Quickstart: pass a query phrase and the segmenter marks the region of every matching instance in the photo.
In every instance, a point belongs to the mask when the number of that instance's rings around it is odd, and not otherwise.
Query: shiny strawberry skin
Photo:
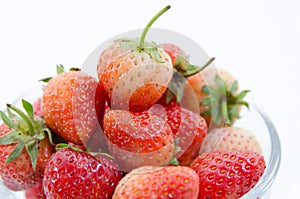
[[[176,154],[180,165],[187,166],[198,156],[200,148],[206,136],[207,132],[207,126],[205,121],[200,115],[193,112],[182,107],[177,103],[173,100],[168,104],[163,104],[163,107],[159,106],[155,106],[150,109],[153,114],[161,117],[165,117],[165,121],[169,124],[172,130],[174,137],[174,139],[178,139],[178,146],[180,147],[181,151]]]
[[[205,199],[210,198],[221,199],[232,198],[239,198],[253,188],[262,176],[266,167],[265,162],[263,156],[251,151],[226,151],[224,152],[219,152],[207,153],[200,156],[194,160],[190,167],[196,171],[199,176],[200,180],[199,187],[199,195],[198,199]]]
[[[172,65],[170,58],[162,49],[158,49],[158,53],[162,59],[162,64],[152,59],[148,53],[133,50],[121,51],[118,43],[114,43],[112,46],[107,48],[100,58],[98,66],[98,77],[105,90],[108,103],[112,109],[120,109],[134,111],[143,111],[147,109],[157,101],[163,94],[165,92],[173,74]]]
[[[44,190],[42,180],[39,184],[31,188],[26,190],[25,193],[25,198],[28,199],[46,199],[46,197],[44,193]]]
[[[104,117],[104,132],[107,138],[110,153],[116,158],[122,170],[127,172],[138,167],[147,165],[156,166],[167,165],[174,153],[174,141],[171,129],[168,124],[160,118],[150,114],[147,112],[130,112],[123,110],[110,110]]]
[[[174,44],[168,43],[162,43],[164,44],[159,44],[159,47],[163,48],[164,50],[171,58],[173,66],[174,66],[177,58],[180,57],[184,60],[185,58],[186,60],[186,56],[185,54],[180,47]]]
[[[262,150],[260,144],[256,138],[253,133],[246,129],[238,127],[236,127],[230,126],[232,127],[228,127],[216,128],[210,131],[204,141],[200,151],[200,154],[216,151],[221,151],[242,150],[248,150],[253,151],[257,153],[262,154]]]
[[[43,117],[42,108],[42,100],[40,96],[39,98],[35,100],[33,104],[34,114],[36,116]]]
[[[103,116],[104,110],[104,104],[105,102],[101,85],[99,85],[96,79],[80,71],[69,71],[60,74],[52,78],[48,83],[44,89],[43,99],[42,100],[43,112],[46,123],[52,130],[63,138],[68,142],[79,144],[85,143],[94,130],[99,124]]]
[[[98,76],[102,74],[109,65],[110,63],[111,62],[113,61],[119,56],[123,55],[128,51],[122,48],[121,49],[120,41],[115,41],[104,50],[102,52],[99,58],[97,66],[97,70]]]
[[[34,186],[42,180],[44,171],[46,164],[50,157],[54,152],[54,147],[50,143],[48,139],[44,139],[38,143],[38,157],[37,161],[36,170],[33,170],[30,157],[24,148],[18,158],[11,162],[6,164],[5,161],[9,155],[13,151],[17,144],[0,145],[0,174],[2,179],[5,186],[14,191],[18,191],[23,190],[30,188]],[[12,130],[3,123],[0,127],[0,136],[5,135]]]
[[[146,198],[165,199],[169,199],[173,198],[180,199],[197,199],[198,193],[198,186],[194,186],[199,184],[199,178],[195,171],[187,167],[177,166],[159,167],[145,166],[134,170],[128,174],[121,180],[116,188],[113,199],[142,199]]]
[[[111,198],[115,188],[122,177],[122,173],[118,168],[114,160],[101,155],[94,157],[84,152],[75,152],[70,149],[66,148],[58,151],[52,156],[46,167],[43,181],[46,198],[70,198],[82,199],[89,198],[98,199]]]

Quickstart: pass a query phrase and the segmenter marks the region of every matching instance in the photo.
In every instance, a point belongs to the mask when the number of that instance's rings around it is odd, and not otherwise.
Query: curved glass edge
[[[271,142],[271,154],[270,159],[267,166],[266,171],[263,176],[258,183],[253,189],[242,197],[242,199],[252,199],[255,197],[262,197],[267,193],[274,181],[277,175],[278,171],[280,167],[281,159],[281,146],[280,141],[277,130],[276,129],[274,125],[268,116],[260,109],[256,107],[255,108],[256,110],[265,122],[266,125],[269,131]]]

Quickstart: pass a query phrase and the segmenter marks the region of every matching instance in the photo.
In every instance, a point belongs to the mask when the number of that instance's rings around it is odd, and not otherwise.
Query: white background
[[[299,198],[300,175],[299,146],[300,131],[299,120],[300,91],[299,86],[300,80],[300,0],[253,0],[249,1],[229,0],[190,1],[184,0],[160,1],[131,0],[123,1],[112,0],[108,1],[70,1],[8,1],[0,0],[0,104],[1,108],[8,102],[21,95],[35,84],[38,79],[55,74],[55,65],[61,63],[68,67],[80,67],[87,56],[100,44],[109,38],[122,32],[143,27],[153,14],[166,5],[171,4],[173,8],[155,23],[153,27],[169,29],[183,34],[200,44],[211,56],[217,56],[215,63],[218,67],[227,69],[239,79],[242,88],[248,88],[252,90],[250,97],[268,113],[278,130],[281,138],[283,157],[281,167],[277,178],[273,186],[271,198]]]

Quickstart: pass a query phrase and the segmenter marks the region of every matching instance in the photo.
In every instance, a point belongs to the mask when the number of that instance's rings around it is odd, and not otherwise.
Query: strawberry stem
[[[31,119],[18,108],[11,104],[7,104],[7,107],[14,111],[24,120],[28,127],[29,135],[33,136],[34,134],[34,127],[32,122]]]
[[[224,124],[227,125],[225,126],[230,125],[228,118],[228,112],[227,103],[226,99],[224,100],[222,100],[221,105],[222,120],[223,118],[224,120]]]
[[[172,7],[169,5],[167,6],[157,13],[148,23],[142,33],[139,43],[139,47],[137,48],[141,49],[145,48],[144,47],[145,38],[147,34],[148,31],[154,22],[163,14]]]
[[[70,143],[60,143],[58,144],[57,144],[55,148],[56,150],[57,151],[62,149],[67,148],[71,149],[72,151],[79,152],[85,152],[85,151],[78,147],[77,147]]]
[[[195,67],[196,69],[197,70],[188,71],[182,74],[184,77],[189,77],[194,75],[200,72],[210,65],[215,59],[215,57],[213,57],[209,59],[203,66],[199,67]]]
[[[104,156],[111,159],[115,159],[113,156],[107,153],[95,152],[88,152],[90,155],[96,157],[102,155],[100,156]]]
[[[178,166],[179,164],[178,160],[176,160],[178,159],[174,157],[170,159],[172,160],[169,161],[168,166],[174,165],[172,166]]]

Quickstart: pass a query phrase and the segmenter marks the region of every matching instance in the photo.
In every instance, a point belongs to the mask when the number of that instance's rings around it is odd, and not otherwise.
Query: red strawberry
[[[104,111],[104,104],[105,102],[103,94],[103,88],[98,83],[96,79],[80,71],[70,71],[66,72],[63,72],[52,78],[44,88],[43,99],[43,112],[46,123],[52,130],[63,138],[68,142],[79,144],[85,143],[94,130],[102,119]]]
[[[46,199],[46,197],[44,193],[43,183],[42,182],[37,185],[31,188],[26,190],[25,193],[25,198],[28,199]]]
[[[82,199],[89,198],[98,199],[111,198],[115,188],[122,176],[122,174],[113,160],[102,155],[100,155],[96,158],[84,152],[75,152],[73,149],[65,148],[56,152],[50,159],[45,170],[44,178],[43,182],[44,186],[45,194],[49,199],[60,198],[70,198]]]
[[[36,116],[43,117],[42,108],[41,104],[42,106],[42,100],[40,96],[36,101],[35,100],[33,104],[34,114]]]
[[[102,74],[109,65],[112,62],[119,56],[124,55],[127,51],[126,49],[121,47],[121,41],[117,40],[115,41],[103,51],[102,52],[98,61],[97,68],[97,70],[98,76]]]
[[[10,189],[14,191],[24,190],[33,187],[42,180],[46,163],[54,151],[54,147],[51,145],[47,135],[49,135],[50,131],[45,125],[45,123],[43,119],[33,114],[33,107],[26,101],[22,99],[23,106],[26,111],[26,114],[13,105],[8,105],[8,116],[1,112],[1,117],[4,123],[0,125],[0,174],[4,184]]]
[[[169,43],[165,43],[163,44],[159,44],[159,47],[163,48],[165,51],[170,57],[172,61],[172,63],[175,68],[179,66],[177,65],[184,65],[187,59],[187,57],[184,51],[178,46],[174,44]]]
[[[126,172],[138,167],[147,165],[156,166],[160,166],[168,164],[174,153],[174,141],[171,129],[165,121],[158,117],[147,112],[130,112],[123,110],[110,110],[104,117],[104,132],[108,140],[109,151],[117,160],[122,170],[126,171]]]
[[[200,153],[201,154],[209,152],[218,151],[243,150],[248,150],[256,152],[262,155],[262,151],[259,142],[251,132],[245,129],[237,127],[231,127],[233,126],[229,127],[217,128],[210,131],[206,137],[201,148]]]
[[[153,114],[159,116],[157,117],[162,117],[166,116],[165,119],[170,126],[172,130],[175,140],[178,139],[178,146],[182,150],[175,154],[180,164],[186,166],[188,165],[198,156],[200,148],[204,139],[206,135],[207,130],[207,126],[205,121],[200,115],[186,109],[182,107],[174,101],[173,101],[163,107],[159,106],[154,106],[150,109]]]
[[[103,85],[108,102],[112,109],[123,109],[133,111],[143,111],[147,109],[159,99],[166,90],[169,83],[172,77],[173,71],[172,62],[168,54],[162,49],[157,47],[157,45],[153,42],[146,42],[145,38],[149,28],[154,21],[162,14],[169,9],[169,5],[160,12],[151,20],[151,24],[147,25],[140,39],[123,39],[117,40],[101,54],[97,68],[99,81]]]
[[[54,150],[53,146],[50,144],[48,140],[43,140],[38,143],[39,152],[38,153],[38,158],[37,162],[36,169],[33,169],[32,164],[30,157],[24,148],[18,158],[13,161],[9,163],[5,164],[5,160],[7,159],[9,154],[16,148],[16,144],[0,145],[0,169],[1,167],[0,174],[5,186],[10,189],[14,191],[18,191],[27,189],[32,187],[42,180],[44,172],[45,166],[47,162]],[[7,126],[6,128],[2,124],[0,128],[1,133],[5,131],[2,130],[7,130]]]
[[[199,184],[199,178],[196,173],[191,168],[178,166],[159,167],[145,166],[146,167],[141,167],[132,171],[128,174],[121,180],[116,188],[113,199],[142,199],[146,198],[165,199],[177,198],[188,199],[197,199],[198,193],[198,186],[194,186]]]
[[[262,156],[254,152],[248,151],[227,151],[225,152],[216,152],[203,154],[193,161],[191,168],[195,170],[200,177],[199,190],[199,195],[198,199],[202,199],[213,198],[217,199],[234,198],[240,198],[251,189],[253,188],[262,176],[266,167],[264,159]]]

